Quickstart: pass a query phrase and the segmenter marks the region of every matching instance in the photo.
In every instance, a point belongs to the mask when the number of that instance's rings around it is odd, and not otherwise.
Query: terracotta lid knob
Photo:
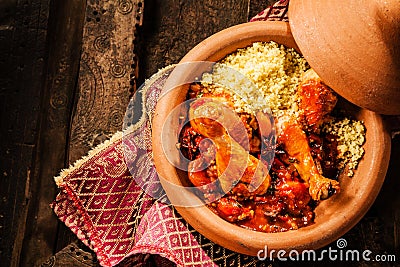
[[[400,1],[396,0],[356,0],[341,2],[334,0],[291,0],[289,6],[289,20],[292,33],[301,51],[310,64],[323,80],[339,94],[354,104],[382,114],[395,115],[400,113]]]

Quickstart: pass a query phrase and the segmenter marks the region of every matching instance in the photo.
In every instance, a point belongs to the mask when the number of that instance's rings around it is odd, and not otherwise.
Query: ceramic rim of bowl
[[[343,190],[329,199],[321,202],[316,209],[315,224],[295,230],[279,233],[264,233],[246,229],[227,222],[214,213],[207,206],[195,207],[176,207],[181,216],[200,233],[212,241],[233,251],[249,255],[255,255],[266,246],[270,249],[289,251],[293,249],[300,251],[307,249],[318,249],[334,241],[353,227],[365,214],[376,198],[383,183],[388,166],[390,154],[390,137],[389,132],[380,115],[373,112],[350,105],[356,118],[364,120],[367,130],[366,142],[364,146],[366,151],[364,158],[360,163],[358,170],[353,178],[346,178],[340,181],[343,185]],[[289,24],[284,22],[273,22],[261,21],[237,25],[217,33],[203,41],[194,48],[179,63],[199,61],[217,61],[239,48],[245,47],[256,41],[274,41],[281,44],[298,49],[290,31]],[[169,96],[161,98],[157,104],[153,120],[153,128],[152,135],[154,162],[158,173],[170,182],[180,185],[185,185],[181,179],[185,179],[168,160],[163,152],[160,132],[166,116],[173,108],[185,99],[189,85],[174,89]],[[198,198],[193,194],[183,195],[165,187],[167,196],[172,199],[177,197]],[[164,87],[169,87],[181,79],[182,73],[176,73],[172,72]],[[163,186],[165,182],[161,179]]]

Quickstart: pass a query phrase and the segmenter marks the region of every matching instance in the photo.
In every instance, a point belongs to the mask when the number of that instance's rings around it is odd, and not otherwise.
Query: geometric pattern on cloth
[[[96,253],[99,263],[103,266],[175,266],[266,266],[269,262],[258,262],[256,258],[230,251],[212,242],[197,232],[185,221],[181,217],[173,207],[155,200],[144,192],[134,179],[142,179],[154,184],[158,183],[156,172],[150,157],[151,153],[151,120],[158,96],[167,77],[173,66],[169,66],[151,77],[140,90],[145,97],[143,113],[137,122],[129,128],[129,138],[125,138],[122,132],[116,133],[113,137],[89,152],[88,156],[78,161],[67,170],[63,170],[55,180],[60,189],[59,193],[51,206],[60,220],[64,222],[79,239]],[[287,1],[279,1],[259,14],[250,21],[263,20],[287,20]],[[129,145],[129,164],[136,164],[135,167],[128,166],[125,160],[124,149],[125,145]],[[149,257],[150,253],[157,256]]]

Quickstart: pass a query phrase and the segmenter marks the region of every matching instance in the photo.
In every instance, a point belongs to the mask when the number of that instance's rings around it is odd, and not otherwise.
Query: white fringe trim
[[[61,170],[59,175],[54,178],[55,181],[58,187],[62,186],[64,182],[64,178],[74,171],[76,169],[80,167],[87,161],[94,157],[97,154],[107,147],[111,144],[123,138],[123,132],[121,131],[117,131],[111,138],[96,146],[96,147],[89,151],[87,155],[76,161],[67,168]]]

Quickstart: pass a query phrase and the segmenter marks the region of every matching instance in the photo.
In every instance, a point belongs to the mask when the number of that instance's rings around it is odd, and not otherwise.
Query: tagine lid
[[[356,0],[340,3],[334,0],[290,0],[288,13],[290,26],[293,36],[303,55],[322,80],[344,98],[359,106],[382,114],[395,115],[400,115],[400,5],[398,0],[376,0],[370,1]]]

